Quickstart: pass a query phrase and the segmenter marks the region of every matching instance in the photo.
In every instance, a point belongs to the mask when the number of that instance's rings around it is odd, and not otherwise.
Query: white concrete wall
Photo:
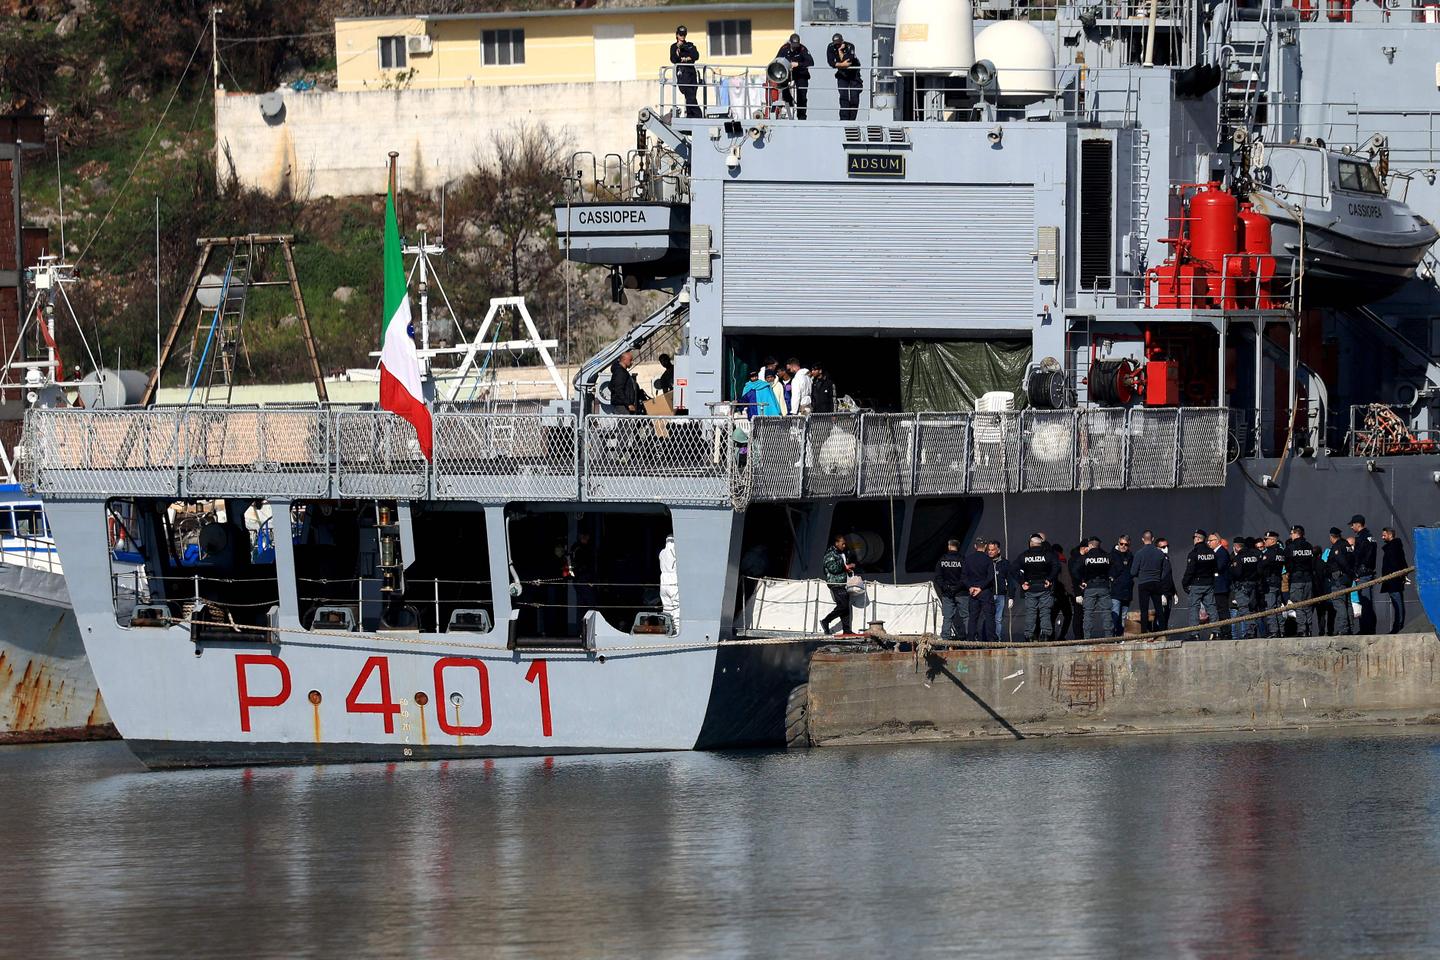
[[[463,175],[489,153],[493,135],[523,125],[543,124],[564,137],[572,149],[623,155],[634,146],[637,112],[658,96],[658,85],[652,80],[621,82],[385,91],[283,93],[285,109],[277,119],[262,116],[258,95],[234,94],[221,97],[217,110],[220,176],[228,176],[227,147],[241,183],[276,193],[287,187],[301,198],[384,193],[389,151],[398,151],[401,188],[428,189]]]

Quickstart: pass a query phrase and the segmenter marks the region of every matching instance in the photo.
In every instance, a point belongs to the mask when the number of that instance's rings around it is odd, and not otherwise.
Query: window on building
[[[752,53],[751,40],[751,20],[719,20],[708,22],[709,57],[722,57],[747,56]]]
[[[524,34],[523,29],[482,30],[482,48],[483,64],[487,66],[506,65],[519,65],[525,63]]]
[[[407,64],[406,36],[384,36],[378,38],[379,59],[381,69],[405,69]]]

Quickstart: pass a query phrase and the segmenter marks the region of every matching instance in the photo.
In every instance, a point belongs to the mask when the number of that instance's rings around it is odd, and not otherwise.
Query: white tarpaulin
[[[834,602],[827,584],[821,580],[795,580],[772,578],[759,578],[754,581],[754,591],[747,604],[745,620],[748,631],[764,632],[819,633],[819,619],[833,608]],[[940,618],[938,598],[930,582],[898,585],[866,580],[864,595],[851,597],[853,625],[857,631],[863,631],[870,621],[881,620],[887,632],[894,634],[937,633]]]

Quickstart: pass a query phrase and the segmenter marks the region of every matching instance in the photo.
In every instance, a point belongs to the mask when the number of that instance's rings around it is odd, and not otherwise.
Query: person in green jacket
[[[847,589],[847,578],[853,574],[856,568],[853,556],[847,550],[847,537],[843,534],[837,534],[832,545],[824,556],[823,565],[826,582],[836,606],[820,622],[822,633],[831,633],[831,621],[839,619],[842,634],[849,634],[853,632],[850,596]]]

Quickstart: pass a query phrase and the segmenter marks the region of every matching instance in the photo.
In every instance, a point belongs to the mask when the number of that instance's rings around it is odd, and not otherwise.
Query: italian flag
[[[401,416],[413,425],[421,449],[427,460],[432,459],[432,420],[422,394],[419,362],[414,342],[409,332],[411,315],[396,212],[393,188],[387,195],[384,234],[384,311],[381,334],[380,383],[380,407]]]

